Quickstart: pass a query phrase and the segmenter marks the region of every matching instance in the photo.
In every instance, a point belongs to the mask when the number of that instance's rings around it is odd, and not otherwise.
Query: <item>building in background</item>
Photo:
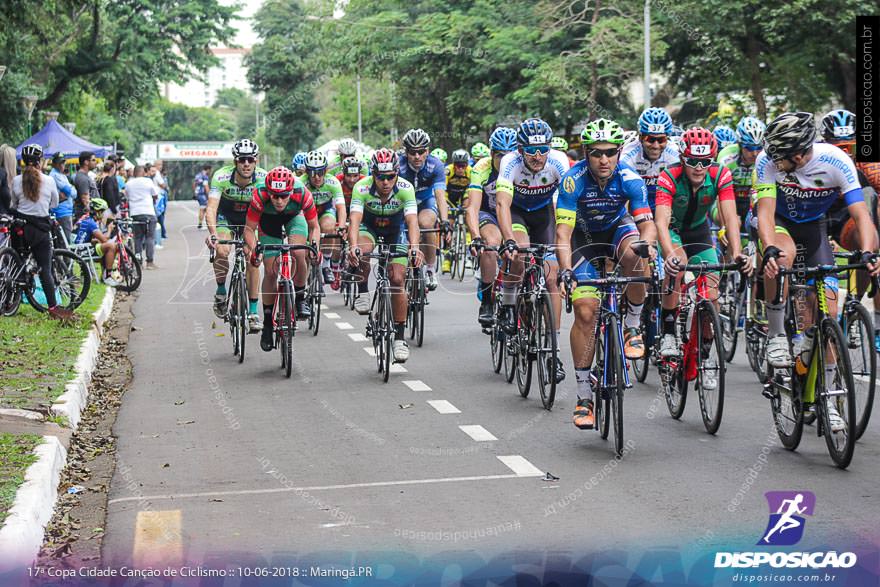
[[[215,101],[219,90],[230,88],[236,88],[251,93],[251,89],[247,79],[247,69],[244,64],[244,58],[250,52],[250,48],[230,48],[222,47],[211,49],[212,53],[220,60],[220,65],[211,68],[203,80],[196,78],[191,79],[183,85],[172,83],[165,83],[163,95],[171,102],[184,104],[193,107],[211,107]]]

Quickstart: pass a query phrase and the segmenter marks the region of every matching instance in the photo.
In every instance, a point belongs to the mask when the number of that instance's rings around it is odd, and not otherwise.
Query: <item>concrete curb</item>
[[[66,384],[65,391],[49,409],[52,414],[66,418],[69,427],[75,430],[81,418],[81,414],[88,402],[88,388],[94,368],[96,364],[103,331],[103,325],[112,310],[115,294],[115,288],[107,288],[105,296],[100,307],[94,314],[94,325],[82,345],[75,366],[77,375]]]
[[[36,557],[43,542],[45,526],[52,517],[62,470],[66,462],[67,451],[56,436],[43,436],[43,442],[33,451],[39,459],[26,470],[25,481],[17,490],[15,501],[3,526],[0,530],[0,566],[0,572],[7,571],[29,565]]]

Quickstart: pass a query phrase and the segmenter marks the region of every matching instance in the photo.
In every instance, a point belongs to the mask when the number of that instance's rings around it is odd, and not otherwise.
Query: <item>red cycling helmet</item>
[[[371,156],[371,169],[373,174],[386,173],[397,173],[399,169],[399,160],[397,154],[389,148],[380,148]]]
[[[265,177],[265,185],[268,192],[275,195],[290,195],[294,188],[295,182],[295,176],[291,170],[283,166],[279,166],[272,169]]]
[[[712,132],[707,129],[700,127],[693,127],[684,132],[682,136],[683,149],[682,156],[699,159],[713,159],[717,156],[718,146],[717,140]]]

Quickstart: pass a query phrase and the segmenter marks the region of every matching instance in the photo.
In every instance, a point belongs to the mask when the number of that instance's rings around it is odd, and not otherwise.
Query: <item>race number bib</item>
[[[711,156],[711,145],[692,145],[690,149],[692,155],[699,156]]]

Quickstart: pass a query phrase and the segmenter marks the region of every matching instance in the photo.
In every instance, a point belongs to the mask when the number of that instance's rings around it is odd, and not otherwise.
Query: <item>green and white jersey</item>
[[[738,144],[734,144],[726,147],[719,152],[716,160],[718,164],[730,170],[733,180],[733,186],[738,213],[743,220],[750,206],[753,192],[753,179],[754,165],[746,167],[742,163],[740,155],[740,148]]]
[[[254,188],[265,179],[267,173],[264,169],[257,167],[252,175],[250,183],[244,187],[240,187],[234,180],[235,170],[235,165],[228,165],[219,169],[214,173],[209,194],[209,199],[219,199],[220,201],[218,209],[219,213],[234,224],[244,224],[245,215],[254,193]]]
[[[335,176],[331,175],[328,170],[324,177],[324,183],[319,188],[312,185],[308,179],[308,175],[304,176],[306,186],[311,193],[314,201],[319,210],[329,206],[345,205],[345,199],[342,190],[341,183],[337,180]]]
[[[387,219],[394,219],[399,225],[407,215],[414,215],[418,213],[418,209],[413,185],[403,178],[399,178],[392,192],[384,203],[376,191],[372,177],[366,177],[356,183],[352,190],[351,213],[359,212],[363,213],[365,221],[369,216]]]

